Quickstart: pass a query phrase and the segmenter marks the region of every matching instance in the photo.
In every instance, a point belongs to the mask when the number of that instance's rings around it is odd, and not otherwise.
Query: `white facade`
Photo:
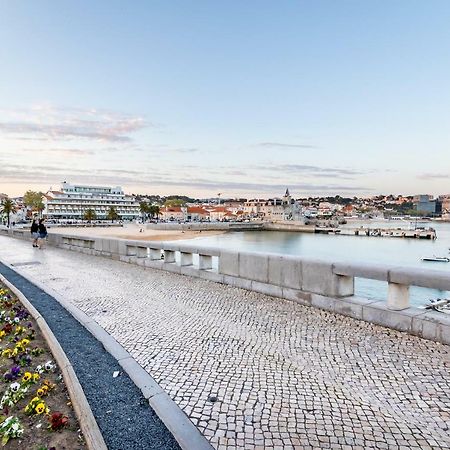
[[[140,210],[139,203],[132,197],[124,194],[123,190],[119,187],[90,186],[84,185],[73,185],[63,182],[60,191],[48,191],[44,198],[44,215],[49,219],[79,220],[84,218],[85,212],[89,209],[94,210],[98,220],[106,219],[109,209],[113,207],[122,220],[131,220],[140,216]]]
[[[298,221],[302,220],[302,209],[300,204],[291,198],[288,188],[285,194],[282,198],[277,198],[266,200],[255,199],[249,200],[244,204],[244,212],[247,217],[258,217],[275,222],[281,221],[292,220]]]

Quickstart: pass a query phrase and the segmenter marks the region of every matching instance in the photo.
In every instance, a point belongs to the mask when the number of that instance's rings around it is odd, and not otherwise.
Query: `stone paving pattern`
[[[35,250],[26,242],[0,237],[0,259],[10,264],[19,263],[20,272],[39,280],[71,301],[93,318],[118,340],[172,397],[217,449],[306,449],[321,448],[346,449],[450,449],[450,347],[292,302],[206,281],[58,249]]]

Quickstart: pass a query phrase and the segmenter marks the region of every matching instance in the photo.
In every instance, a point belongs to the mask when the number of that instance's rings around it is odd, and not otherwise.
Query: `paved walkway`
[[[57,249],[35,250],[26,242],[0,237],[0,259],[14,265],[28,276],[36,278],[73,302],[114,336],[161,385],[216,448],[275,449],[325,448],[348,449],[352,448],[427,449],[450,448],[450,347],[290,302],[206,281]]]
[[[129,377],[117,362],[90,333],[86,333],[85,328],[52,297],[0,262],[0,273],[20,290],[45,319],[66,354],[76,373],[109,450],[150,450],[180,450],[179,446],[172,435],[153,410]],[[114,378],[112,375],[114,371],[119,371],[121,376]]]

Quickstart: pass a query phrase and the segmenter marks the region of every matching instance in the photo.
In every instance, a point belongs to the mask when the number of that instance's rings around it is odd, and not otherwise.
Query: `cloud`
[[[14,139],[35,140],[61,140],[82,139],[121,143],[132,141],[131,134],[151,125],[141,117],[100,110],[87,109],[45,107],[47,108],[31,108],[27,110],[2,110],[2,115],[10,118],[0,122],[0,133],[11,135]]]
[[[259,166],[253,166],[252,169],[269,171],[273,174],[268,177],[275,178],[279,178],[278,172],[289,175],[295,175],[300,174],[304,177],[317,177],[326,178],[353,179],[354,177],[364,175],[371,171],[364,171],[348,168],[343,168],[323,167],[311,165],[293,164],[269,164],[265,166],[257,165]]]
[[[37,149],[32,149],[28,148],[26,149],[22,149],[23,152],[32,153],[37,154],[37,153],[41,154],[44,153],[49,154],[52,156],[72,156],[76,157],[96,154],[94,150],[87,149],[63,148],[59,148]]]
[[[426,173],[419,175],[418,178],[427,180],[434,179],[450,179],[450,174],[438,173]]]
[[[277,147],[288,148],[309,149],[313,149],[318,148],[317,146],[305,144],[294,144],[288,143],[268,142],[262,142],[255,145],[259,147],[273,148]]]
[[[197,148],[176,148],[169,151],[171,151],[177,153],[193,153],[198,152],[201,150]]]
[[[267,193],[269,195],[282,194],[288,186],[293,192],[310,193],[369,192],[373,189],[363,186],[349,186],[337,184],[305,183],[296,183],[285,181],[281,183],[277,182],[237,181],[227,181],[221,180],[216,177],[208,178],[183,178],[176,174],[159,170],[155,167],[151,172],[144,169],[140,170],[116,169],[68,169],[56,166],[26,166],[15,164],[2,164],[2,180],[12,183],[27,183],[55,185],[62,180],[72,181],[78,183],[139,186],[143,188],[150,187],[160,187],[186,188],[192,190],[199,189],[215,191],[219,189],[230,193],[239,192]]]

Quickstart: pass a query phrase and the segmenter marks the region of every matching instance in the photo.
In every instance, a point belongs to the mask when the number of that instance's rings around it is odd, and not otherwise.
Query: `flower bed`
[[[0,437],[1,445],[8,449],[47,450],[84,449],[85,444],[60,371],[52,359],[52,355],[35,322],[19,300],[0,283]]]

